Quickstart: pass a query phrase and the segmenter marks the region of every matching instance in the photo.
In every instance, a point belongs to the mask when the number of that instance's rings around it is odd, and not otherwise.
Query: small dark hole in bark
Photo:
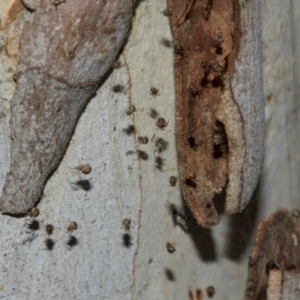
[[[223,48],[219,46],[217,46],[215,52],[217,55],[222,55],[223,53]]]
[[[194,183],[194,181],[190,179],[186,179],[185,182],[185,184],[193,188],[197,188],[197,185],[195,181]]]
[[[196,144],[195,139],[193,137],[189,137],[188,140],[189,144],[192,149],[195,149],[197,145]]]
[[[216,77],[218,78],[215,78],[212,82],[213,87],[218,88],[220,87],[221,88],[225,87],[224,86],[224,85],[223,81],[221,77]]]
[[[289,265],[289,267],[288,265],[286,269],[290,271],[291,270],[295,270],[296,268],[296,266],[294,265]]]
[[[215,159],[217,159],[221,157],[222,157],[223,154],[221,149],[220,145],[214,145],[214,151],[213,155]]]
[[[269,275],[270,270],[275,269],[279,269],[279,267],[275,261],[273,260],[269,261],[266,265],[266,274]]]
[[[208,208],[209,210],[212,206],[212,204],[208,203],[206,205],[207,210]]]

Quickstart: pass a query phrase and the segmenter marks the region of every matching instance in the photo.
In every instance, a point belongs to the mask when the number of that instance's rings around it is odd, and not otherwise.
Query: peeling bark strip
[[[11,171],[7,174],[0,206],[2,213],[26,213],[40,197],[47,179],[57,167],[67,146],[81,112],[89,99],[96,92],[99,82],[114,60],[129,32],[133,10],[133,0],[101,0],[97,1],[91,0],[40,1],[24,0],[23,2],[32,12],[28,22],[24,27],[20,42],[21,55],[15,77],[17,83],[15,93],[11,102],[11,118],[10,122],[11,136]]]
[[[238,1],[232,0],[168,0],[168,9],[172,15],[170,19],[174,40],[175,70],[177,99],[176,104],[177,140],[183,192],[187,202],[199,224],[206,228],[219,223],[219,218],[213,202],[215,194],[220,193],[226,185],[226,196],[225,213],[234,213],[241,210],[240,200],[243,193],[243,170],[247,149],[246,145],[243,116],[239,104],[235,101],[231,87],[231,81],[235,73],[235,62],[238,58],[241,44],[241,9]],[[254,185],[246,196],[249,202],[257,182],[258,177],[253,179]],[[245,97],[248,106],[254,105]],[[262,158],[258,162],[258,169],[260,170]],[[259,111],[259,121],[263,122]],[[248,60],[254,59],[250,56]]]
[[[287,270],[297,270],[300,264],[300,231],[293,218],[291,213],[283,208],[280,208],[270,216],[266,218],[259,224],[252,252],[249,259],[248,274],[248,279],[245,299],[249,300],[260,299],[266,299],[269,277],[273,269],[279,269],[283,274]]]

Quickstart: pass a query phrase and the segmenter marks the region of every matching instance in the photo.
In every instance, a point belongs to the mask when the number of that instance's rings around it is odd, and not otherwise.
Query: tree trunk
[[[241,299],[245,293],[248,257],[257,223],[280,206],[290,207],[287,155],[285,117],[283,91],[287,86],[281,76],[283,56],[278,57],[277,49],[282,49],[276,28],[281,22],[287,22],[288,14],[281,17],[270,11],[278,3],[285,8],[281,1],[263,2],[263,22],[264,78],[268,126],[267,130],[266,157],[259,188],[243,213],[231,216],[223,215],[223,204],[215,203],[220,216],[220,225],[210,229],[203,229],[193,218],[183,199],[179,182],[174,187],[169,184],[170,175],[179,178],[175,130],[175,94],[173,49],[169,47],[172,37],[168,18],[162,13],[166,8],[166,3],[158,0],[140,2],[136,9],[129,38],[118,59],[122,63],[119,69],[116,63],[107,75],[96,96],[89,101],[78,122],[68,147],[58,168],[48,180],[38,206],[40,213],[36,219],[1,215],[0,297],[4,299],[199,299],[206,297],[206,287],[213,286],[216,291],[215,299]],[[3,188],[9,167],[10,139],[10,102],[16,90],[16,85],[12,77],[20,56],[17,36],[21,36],[23,23],[33,12],[25,11],[20,1],[1,1],[1,26],[10,15],[23,14],[18,21],[11,21],[5,29],[1,27],[1,66],[0,137],[1,156],[0,181]],[[242,9],[252,21],[249,27],[258,34],[246,42],[258,51],[256,56],[248,55],[249,63],[254,62],[251,72],[260,78],[260,18],[259,1],[239,1]],[[159,116],[169,122],[164,132],[156,129],[156,121]],[[159,155],[156,141],[160,138],[168,142],[167,147]],[[92,169],[88,175],[75,168],[89,163]],[[252,85],[250,93],[262,99],[261,90]],[[71,221],[78,223],[78,228],[71,233],[66,229]],[[49,237],[45,228],[48,223],[54,226],[53,234]],[[159,96],[151,96],[150,87],[159,88]],[[149,142],[145,144],[137,142],[139,136],[149,138]],[[238,93],[238,88],[244,84],[236,81],[232,94]],[[136,108],[136,112],[127,111],[132,104]],[[241,54],[246,54],[246,47],[241,49]],[[289,30],[289,24],[281,29]]]

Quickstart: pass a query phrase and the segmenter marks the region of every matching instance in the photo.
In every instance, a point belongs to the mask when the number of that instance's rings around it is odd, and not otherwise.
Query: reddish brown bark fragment
[[[240,30],[240,10],[238,1],[230,0],[215,1],[205,0],[193,0],[189,1],[173,0],[168,0],[168,9],[172,14],[170,20],[174,38],[174,44],[176,88],[177,99],[176,104],[177,138],[182,184],[184,196],[198,223],[205,227],[209,227],[219,223],[219,218],[212,200],[216,193],[220,193],[229,179],[228,193],[239,195],[242,190],[236,182],[240,183],[245,149],[242,117],[231,93],[230,80],[234,71],[234,62],[239,52]],[[216,135],[221,132],[224,136],[222,143],[216,143]],[[235,167],[230,163],[236,161]],[[175,49],[182,49],[180,53]],[[229,171],[232,176],[228,176]]]

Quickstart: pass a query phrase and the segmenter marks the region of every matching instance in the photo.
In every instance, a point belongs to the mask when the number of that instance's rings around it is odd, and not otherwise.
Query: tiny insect
[[[130,231],[131,223],[131,219],[129,218],[125,218],[122,223],[123,227],[124,227],[125,231]]]
[[[140,143],[137,145],[142,144],[147,144],[149,140],[150,139],[146,136],[140,136],[136,139],[138,139],[138,143]]]
[[[191,170],[188,170],[184,173],[186,174],[185,177],[186,179],[190,179],[191,180],[196,178],[195,172]]]
[[[215,39],[215,40],[217,44],[221,44],[224,40],[222,35],[220,34],[216,34]]]
[[[49,236],[53,234],[54,228],[51,224],[47,224],[46,227],[46,232]]]
[[[198,95],[199,95],[200,91],[199,87],[197,86],[199,85],[193,84],[192,84],[189,89],[191,95],[195,97]]]
[[[175,44],[173,48],[174,49],[174,53],[179,56],[183,56],[184,54],[182,46],[180,45]]]
[[[171,187],[177,186],[176,185],[177,181],[177,177],[173,176],[170,176],[169,181]]]
[[[213,66],[212,70],[215,72],[219,73],[223,71],[225,69],[219,64],[217,64]]]
[[[206,288],[206,293],[208,298],[213,298],[216,293],[216,289],[212,286],[210,286]]]
[[[92,169],[90,165],[88,164],[84,164],[86,165],[80,165],[74,168],[69,168],[71,169],[75,169],[82,172],[84,174],[88,174],[90,173]]]
[[[172,252],[173,254],[176,250],[173,244],[172,244],[168,242],[167,241],[166,247],[168,252],[172,254]]]
[[[128,117],[129,116],[132,115],[135,111],[136,113],[136,109],[134,105],[130,105],[125,111],[122,116],[124,116],[125,113]]]
[[[201,67],[205,72],[207,74],[209,73],[212,67],[210,63],[205,59],[201,61]]]
[[[156,122],[156,124],[157,128],[161,130],[165,130],[166,126],[167,127],[169,120],[167,123],[166,120],[163,118],[158,118]]]
[[[77,223],[72,221],[72,223],[71,221],[67,228],[67,231],[72,233],[73,231],[77,229],[78,226]]]
[[[29,212],[28,215],[29,217],[34,218],[38,216],[39,216],[40,211],[39,210],[37,207],[33,207]]]
[[[195,128],[193,127],[189,129],[189,135],[192,137],[195,133]]]
[[[160,95],[159,90],[158,88],[152,87],[150,89],[150,95],[154,97],[159,96]]]
[[[161,138],[158,138],[155,143],[156,148],[155,148],[154,152],[154,156],[156,152],[159,154],[160,154],[167,148],[168,144],[169,143]]]
[[[168,17],[172,16],[172,13],[167,9],[166,9],[162,12],[164,16]]]
[[[224,134],[220,132],[215,132],[213,136],[213,142],[215,146],[218,146],[224,143]]]

